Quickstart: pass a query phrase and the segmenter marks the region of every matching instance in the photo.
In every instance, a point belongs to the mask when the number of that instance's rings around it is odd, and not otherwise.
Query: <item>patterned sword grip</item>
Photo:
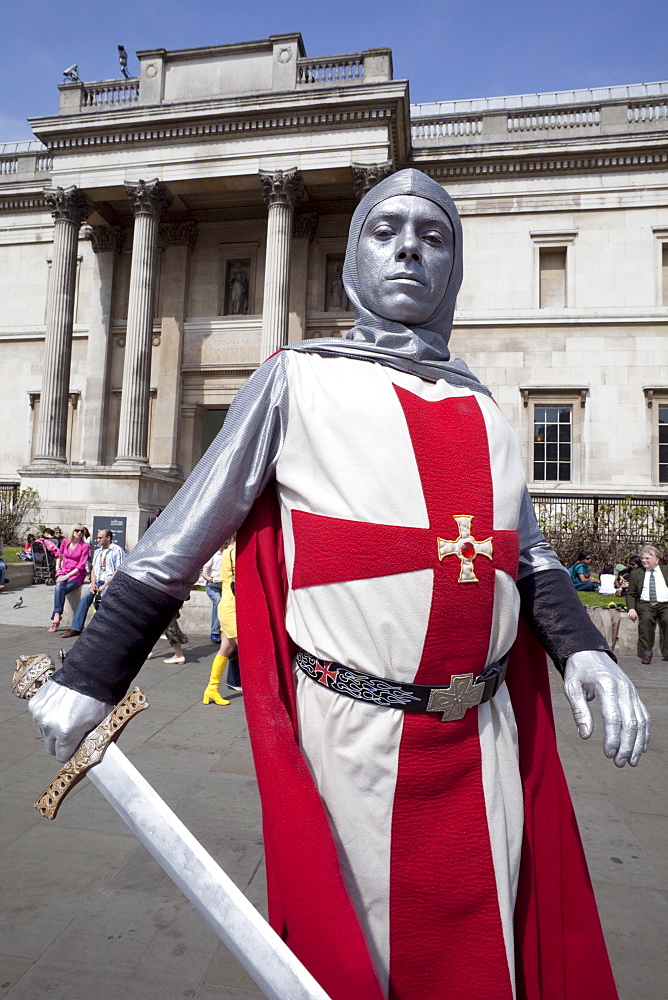
[[[81,779],[89,768],[98,763],[102,758],[109,744],[115,742],[127,723],[136,715],[149,707],[149,702],[143,692],[137,687],[130,691],[126,696],[100,724],[88,734],[67,763],[63,766],[54,779],[34,803],[36,809],[47,819],[54,819],[65,796]]]

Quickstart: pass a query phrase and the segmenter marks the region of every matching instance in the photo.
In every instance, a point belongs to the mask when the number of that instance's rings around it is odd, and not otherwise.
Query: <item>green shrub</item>
[[[667,505],[659,502],[652,505],[639,504],[630,496],[623,500],[609,501],[601,500],[595,509],[592,504],[575,500],[564,502],[565,510],[549,502],[541,502],[541,498],[534,498],[534,505],[541,530],[565,567],[576,563],[579,551],[586,551],[592,554],[592,568],[599,571],[607,563],[627,562],[629,557],[638,553],[643,544],[651,543],[661,548],[668,545],[668,522]]]
[[[32,517],[39,508],[40,504],[39,492],[31,488],[21,490],[17,487],[11,491],[0,491],[0,536],[5,544],[20,544],[22,529],[26,529],[32,522]]]

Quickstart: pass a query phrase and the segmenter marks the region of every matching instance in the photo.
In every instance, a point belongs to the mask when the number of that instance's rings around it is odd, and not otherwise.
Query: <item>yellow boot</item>
[[[219,694],[218,687],[223,671],[227,663],[228,658],[221,655],[217,654],[213,661],[209,683],[203,695],[203,704],[206,705],[211,701],[218,705],[229,705],[230,701],[224,698]]]

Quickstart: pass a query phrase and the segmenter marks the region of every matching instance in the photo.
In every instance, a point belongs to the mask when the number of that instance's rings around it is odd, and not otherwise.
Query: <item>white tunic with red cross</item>
[[[296,644],[320,658],[403,683],[447,685],[453,674],[477,674],[508,651],[516,635],[520,599],[514,582],[521,539],[517,532],[525,480],[518,440],[494,402],[487,396],[440,381],[434,384],[374,363],[288,351],[289,420],[276,470],[289,585],[285,627]],[[514,998],[513,916],[522,838],[523,817],[515,720],[505,684],[491,701],[470,709],[460,721],[444,722],[434,713],[413,714],[356,700],[330,690],[326,671],[319,683],[295,671],[301,746],[328,812],[349,894],[359,917],[383,992],[389,997],[507,1000]]]

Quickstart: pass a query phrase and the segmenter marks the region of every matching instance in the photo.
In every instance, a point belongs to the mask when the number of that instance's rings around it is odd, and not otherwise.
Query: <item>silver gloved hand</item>
[[[87,734],[99,724],[112,710],[114,706],[68,688],[50,680],[40,688],[27,704],[48,752],[53,755],[61,762],[66,762],[72,755]]]
[[[595,728],[588,702],[598,699],[604,730],[604,752],[607,757],[613,758],[616,765],[621,768],[627,763],[636,767],[642,754],[649,746],[650,718],[633,684],[622,670],[606,653],[599,651],[579,651],[567,658],[564,676],[564,692],[570,704],[580,737],[587,740]]]

